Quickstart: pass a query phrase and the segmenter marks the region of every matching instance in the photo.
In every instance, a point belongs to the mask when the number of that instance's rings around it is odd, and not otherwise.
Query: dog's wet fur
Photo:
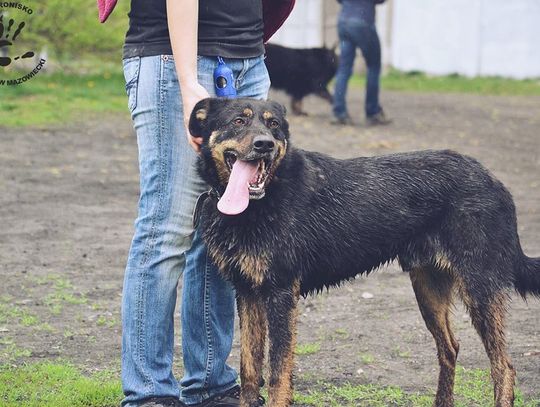
[[[315,48],[290,48],[275,44],[266,44],[265,63],[267,67],[273,88],[285,91],[291,98],[291,110],[294,115],[307,115],[303,108],[303,98],[311,94],[318,96],[332,104],[333,98],[328,88],[329,83],[336,74],[338,63],[338,58],[334,48],[321,47]]]
[[[514,289],[524,297],[528,294],[540,296],[540,258],[528,258],[522,251],[517,232],[515,206],[507,189],[476,160],[451,151],[424,151],[341,160],[323,154],[301,150],[291,145],[284,107],[274,102],[249,99],[205,99],[196,105],[190,120],[190,134],[204,137],[198,171],[213,190],[201,206],[199,228],[212,258],[224,276],[233,283],[236,290],[241,333],[241,407],[257,407],[266,337],[269,341],[269,406],[274,407],[290,406],[292,399],[293,355],[295,346],[298,297],[335,286],[358,275],[368,274],[383,264],[396,260],[409,273],[422,316],[436,343],[440,370],[435,407],[452,407],[455,369],[459,345],[451,329],[450,314],[454,296],[463,300],[490,360],[496,407],[513,406],[515,372],[507,352],[504,328],[509,295]],[[267,179],[263,198],[250,200],[247,210],[235,216],[227,216],[218,211],[215,204],[226,187],[229,168],[224,162],[227,151],[239,159],[261,159],[261,154],[254,154],[254,140],[261,135],[274,141],[273,148],[263,156],[274,164]]]

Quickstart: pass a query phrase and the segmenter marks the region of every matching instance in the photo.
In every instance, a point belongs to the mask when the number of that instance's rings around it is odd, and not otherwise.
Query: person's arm
[[[175,64],[182,96],[182,100],[184,115],[184,122],[186,127],[188,142],[198,153],[203,139],[199,137],[191,137],[188,128],[188,121],[193,108],[199,100],[210,96],[204,87],[198,83],[197,70],[197,49],[198,27],[198,0],[167,0],[167,11],[168,27]]]

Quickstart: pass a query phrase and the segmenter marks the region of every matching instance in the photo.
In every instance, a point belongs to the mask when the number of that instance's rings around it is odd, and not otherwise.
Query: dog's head
[[[242,212],[248,207],[249,201],[264,198],[266,190],[276,170],[287,151],[287,142],[289,137],[288,124],[285,118],[285,109],[280,103],[244,98],[233,99],[221,98],[207,98],[197,103],[190,117],[189,130],[192,136],[204,138],[201,148],[201,168],[204,178],[215,188],[224,192],[218,203],[218,209],[225,214],[234,215]]]

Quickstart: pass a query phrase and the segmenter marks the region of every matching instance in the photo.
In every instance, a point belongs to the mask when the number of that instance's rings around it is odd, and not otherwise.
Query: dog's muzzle
[[[263,135],[254,137],[251,150],[248,154],[242,155],[238,151],[230,150],[224,152],[224,157],[227,167],[230,171],[228,183],[222,197],[218,203],[218,209],[223,213],[230,215],[234,215],[242,212],[247,208],[250,199],[255,200],[263,198],[265,194],[265,189],[272,173],[274,161],[277,153],[276,144],[273,137]]]

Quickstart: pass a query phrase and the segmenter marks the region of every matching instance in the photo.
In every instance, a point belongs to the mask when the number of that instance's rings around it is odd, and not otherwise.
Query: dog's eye
[[[279,123],[276,119],[271,119],[268,124],[269,127],[271,128],[275,128],[279,127],[280,124]]]
[[[245,125],[246,123],[245,119],[241,118],[242,117],[238,117],[234,119],[233,123],[237,125]]]

